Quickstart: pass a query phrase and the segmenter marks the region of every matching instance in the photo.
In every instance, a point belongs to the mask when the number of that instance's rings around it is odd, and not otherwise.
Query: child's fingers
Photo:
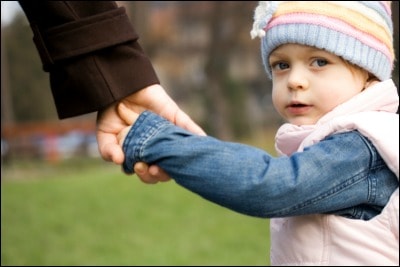
[[[165,182],[170,180],[171,179],[167,173],[163,171],[160,167],[155,165],[150,165],[148,169],[148,173],[155,179],[159,182]]]
[[[154,184],[160,182],[165,182],[171,180],[171,179],[168,174],[164,172],[161,168],[155,165],[151,165],[151,166],[143,162],[139,162],[134,165],[134,169],[136,174],[140,179],[143,182],[147,184]]]

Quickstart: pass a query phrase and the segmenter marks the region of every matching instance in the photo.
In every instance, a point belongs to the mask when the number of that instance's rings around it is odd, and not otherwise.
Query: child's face
[[[362,91],[366,83],[368,76],[367,72],[357,68],[353,68],[339,57],[331,53],[312,47],[294,44],[286,44],[279,47],[272,52],[270,56],[269,61],[272,71],[273,92],[272,97],[275,108],[282,117],[290,123],[297,125],[307,125],[314,124],[324,115],[340,104],[348,100]]]

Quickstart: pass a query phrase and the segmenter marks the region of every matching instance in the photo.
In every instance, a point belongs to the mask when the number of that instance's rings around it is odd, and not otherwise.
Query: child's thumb
[[[125,104],[121,102],[122,103],[119,103],[117,107],[117,111],[120,117],[126,124],[130,125],[134,123],[138,117],[138,114],[130,109]]]

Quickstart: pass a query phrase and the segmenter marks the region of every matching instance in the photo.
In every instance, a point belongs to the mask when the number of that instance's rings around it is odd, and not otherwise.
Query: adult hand
[[[121,102],[128,108],[138,108],[150,110],[164,117],[179,126],[199,135],[205,135],[205,133],[197,124],[192,121],[188,115],[181,110],[160,85],[156,84],[145,88],[125,98]],[[124,155],[122,149],[118,144],[117,134],[130,123],[123,120],[117,110],[117,104],[113,104],[104,110],[98,112],[97,123],[97,139],[100,153],[103,159],[121,165],[124,160]],[[159,181],[164,181],[169,180],[169,176],[160,168],[154,165],[150,166],[142,162],[138,162],[134,167],[135,172],[144,183],[156,183]]]
[[[125,109],[118,108],[118,112],[123,112],[130,109],[137,112],[143,110],[150,110],[162,116],[176,125],[181,127],[196,134],[202,135],[206,135],[204,131],[195,123],[191,119],[186,113],[181,110],[178,106],[169,96],[164,89],[164,88],[157,84],[155,84],[125,98],[120,102]],[[162,169],[155,165],[149,166],[142,162],[138,162],[134,167],[135,172],[144,183],[156,183],[160,181],[165,181],[170,179],[169,177]],[[130,114],[125,114],[125,116],[120,114],[120,118],[128,118]],[[130,125],[133,121],[127,120],[124,122]]]
[[[159,115],[170,121],[176,125],[189,131],[195,134],[206,135],[204,131],[195,123],[191,119],[185,112],[181,110],[175,102],[169,96],[161,85],[156,84],[150,86],[135,93],[121,100],[125,107],[137,111],[150,110]],[[128,121],[124,122],[128,124],[132,123]]]

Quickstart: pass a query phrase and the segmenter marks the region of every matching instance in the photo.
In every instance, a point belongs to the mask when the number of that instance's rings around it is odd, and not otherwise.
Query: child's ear
[[[367,71],[367,76],[364,88],[367,88],[376,83],[379,82],[379,79],[372,74],[368,72]]]

